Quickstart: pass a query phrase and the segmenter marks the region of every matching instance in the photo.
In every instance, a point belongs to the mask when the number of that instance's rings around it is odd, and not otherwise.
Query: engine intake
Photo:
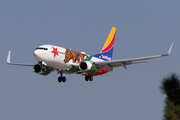
[[[83,61],[85,62],[81,62],[79,66],[79,69],[82,71],[86,71],[88,73],[94,73],[96,70],[96,66],[92,63],[89,61]]]
[[[49,71],[48,67],[38,64],[36,64],[35,66],[34,64],[33,70],[35,73],[43,75],[48,75],[50,73],[50,69]]]
[[[80,69],[82,70],[86,70],[87,68],[88,67],[86,62],[82,62],[81,64],[80,62]]]

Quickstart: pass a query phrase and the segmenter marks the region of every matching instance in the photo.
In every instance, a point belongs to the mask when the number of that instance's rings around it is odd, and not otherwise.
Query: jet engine
[[[44,75],[48,75],[50,73],[50,69],[49,71],[48,67],[38,64],[35,64],[33,68],[33,71],[38,74]]]
[[[96,66],[92,63],[89,61],[84,61],[80,63],[79,68],[81,71],[84,71],[88,73],[94,73],[96,70]]]

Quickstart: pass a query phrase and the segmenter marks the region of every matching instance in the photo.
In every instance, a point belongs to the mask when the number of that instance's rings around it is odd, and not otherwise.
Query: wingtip
[[[166,56],[170,55],[174,42],[173,41],[167,53],[160,56]]]
[[[169,55],[171,52],[174,42],[173,41],[168,51],[167,55]]]
[[[10,62],[10,57],[11,51],[8,52],[7,60],[7,64],[11,63]]]

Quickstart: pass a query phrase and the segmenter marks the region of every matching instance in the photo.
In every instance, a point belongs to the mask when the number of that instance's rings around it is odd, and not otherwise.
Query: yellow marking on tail
[[[113,38],[116,31],[116,27],[112,27],[111,32],[110,32],[108,37],[104,45],[103,49],[107,47],[110,43]]]

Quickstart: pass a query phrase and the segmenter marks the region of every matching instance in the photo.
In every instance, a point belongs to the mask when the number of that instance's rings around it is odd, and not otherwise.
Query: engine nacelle
[[[84,71],[88,73],[94,73],[96,70],[96,66],[92,63],[89,61],[84,61],[80,63],[79,68],[81,71]]]
[[[50,73],[50,69],[49,71],[48,67],[38,64],[36,64],[35,66],[34,64],[33,70],[35,73],[43,75],[48,75]]]

